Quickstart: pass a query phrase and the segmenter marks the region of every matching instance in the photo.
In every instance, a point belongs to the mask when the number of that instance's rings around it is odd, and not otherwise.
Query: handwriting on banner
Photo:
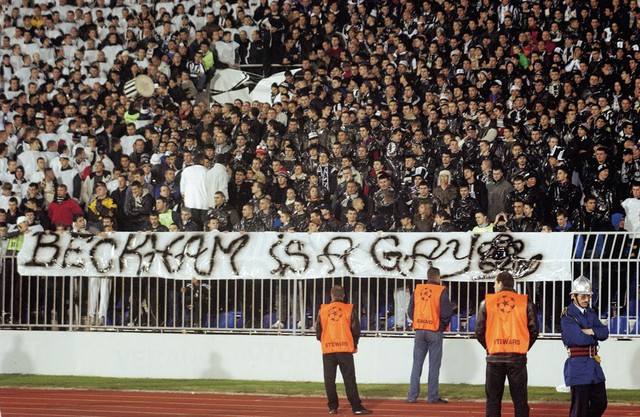
[[[444,279],[466,275],[468,279],[489,279],[502,270],[510,270],[518,279],[534,274],[545,261],[543,253],[528,248],[523,240],[507,234],[476,235],[463,233],[435,234],[402,233],[398,234],[361,233],[357,234],[324,233],[320,234],[286,233],[159,233],[155,234],[135,233],[115,233],[107,236],[56,234],[36,234],[28,237],[19,256],[19,271],[24,274],[153,276],[185,279],[195,276],[202,278],[311,278],[335,276],[424,278],[429,265],[440,267]]]
[[[114,238],[100,238],[96,236],[75,235],[68,245],[60,245],[61,235],[53,234],[38,234],[32,258],[23,264],[27,267],[59,267],[65,269],[77,269],[86,270],[89,265],[99,273],[106,274],[122,272],[128,269],[136,268],[135,276],[147,273],[154,262],[160,262],[169,274],[177,274],[189,259],[193,260],[195,272],[201,276],[211,276],[218,260],[228,263],[234,272],[239,273],[236,258],[250,237],[245,234],[231,240],[225,246],[222,242],[221,235],[213,235],[213,242],[208,242],[204,233],[192,233],[190,234],[173,234],[171,240],[160,243],[159,238],[162,234],[129,234],[124,243]],[[200,268],[205,263],[206,268]],[[100,256],[105,254],[113,256]]]
[[[377,237],[370,246],[368,252],[376,268],[391,274],[399,274],[403,276],[411,276],[422,259],[428,266],[435,265],[441,260],[451,264],[464,264],[459,268],[442,273],[444,279],[469,272],[472,266],[476,244],[480,235],[470,235],[470,243],[466,249],[462,241],[454,237],[447,239],[431,236],[413,241],[409,254],[402,250],[399,235],[386,235]],[[511,271],[516,279],[535,273],[540,265],[543,258],[542,254],[536,254],[529,259],[519,256],[525,248],[524,242],[507,235],[497,235],[492,241],[483,243],[476,249],[480,269],[485,279],[495,276],[498,272],[506,270]],[[309,267],[313,254],[306,252],[304,242],[298,239],[284,240],[290,235],[279,235],[278,240],[271,247],[269,253],[279,265],[270,272],[278,276],[284,276],[288,271],[300,274],[304,273]],[[354,253],[358,247],[350,237],[334,237],[324,246],[321,254],[317,255],[317,263],[327,262],[330,266],[328,273],[332,275],[340,265],[352,275],[357,274],[349,261],[353,262]],[[277,248],[284,248],[283,252],[286,256],[281,257],[277,253]]]

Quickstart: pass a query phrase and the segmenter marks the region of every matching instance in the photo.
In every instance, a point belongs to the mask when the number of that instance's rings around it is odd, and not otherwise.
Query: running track
[[[82,416],[86,417],[95,416],[127,417],[190,416],[257,417],[316,417],[329,415],[324,398],[257,396],[148,392],[61,390],[29,389],[0,389],[0,412],[2,417],[25,416]],[[421,416],[438,417],[480,417],[484,416],[484,402],[453,402],[446,405],[430,405],[425,402],[409,404],[399,400],[379,399],[369,399],[362,402],[366,407],[374,410],[374,416],[413,417]],[[568,415],[568,404],[535,403],[531,405],[531,417],[555,417]],[[640,406],[610,406],[605,414],[606,417],[619,417],[640,416]],[[351,416],[351,411],[346,400],[341,397],[340,415]],[[503,409],[505,416],[513,415],[513,407],[505,403]]]

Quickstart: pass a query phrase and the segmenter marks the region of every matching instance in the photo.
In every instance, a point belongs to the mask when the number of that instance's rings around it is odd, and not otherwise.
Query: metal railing
[[[408,335],[412,328],[406,311],[413,288],[423,280],[399,278],[353,278],[349,277],[288,280],[229,279],[188,281],[159,278],[109,278],[22,276],[17,274],[16,257],[5,257],[2,262],[1,293],[2,329],[119,331],[273,333],[290,334],[312,334],[320,304],[329,301],[329,290],[336,282],[344,285],[350,302],[354,304],[360,314],[360,324],[365,335]],[[623,337],[638,337],[639,272],[638,249],[639,237],[625,233],[577,234],[573,246],[572,277],[584,275],[593,280],[594,289],[593,306],[610,327],[612,335]],[[570,281],[517,282],[517,292],[528,293],[538,309],[538,319],[543,336],[558,337],[561,311],[570,301]],[[475,327],[475,312],[486,293],[493,291],[492,281],[447,281],[450,297],[456,308],[449,334],[465,336],[471,334]]]

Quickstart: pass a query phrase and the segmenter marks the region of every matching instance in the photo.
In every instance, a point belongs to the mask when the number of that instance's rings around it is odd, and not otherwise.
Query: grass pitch
[[[7,388],[89,389],[135,391],[162,391],[212,393],[302,396],[325,397],[324,384],[315,382],[254,381],[234,380],[194,379],[148,379],[34,375],[6,375],[0,375],[0,387]],[[443,398],[462,401],[483,401],[485,397],[484,386],[461,384],[440,384],[440,393]],[[408,391],[408,384],[359,384],[359,390],[362,398],[390,398],[405,399]],[[533,402],[570,402],[569,393],[558,393],[554,388],[544,387],[529,387],[529,400]],[[609,403],[640,404],[640,390],[619,390],[609,389],[607,392]],[[508,388],[504,396],[508,398]]]

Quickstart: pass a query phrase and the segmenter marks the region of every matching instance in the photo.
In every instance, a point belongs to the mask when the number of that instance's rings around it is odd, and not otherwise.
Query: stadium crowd
[[[117,0],[2,1],[0,93],[0,229],[8,237],[40,230],[72,230],[77,232],[234,230],[239,231],[537,231],[640,229],[640,113],[640,9],[635,0],[588,1],[436,0],[207,1],[155,2]],[[269,102],[213,102],[207,87],[218,70],[248,65],[268,76],[277,68],[286,67],[284,82],[272,84]],[[154,81],[155,94],[150,98],[126,96],[134,79],[144,73]]]

